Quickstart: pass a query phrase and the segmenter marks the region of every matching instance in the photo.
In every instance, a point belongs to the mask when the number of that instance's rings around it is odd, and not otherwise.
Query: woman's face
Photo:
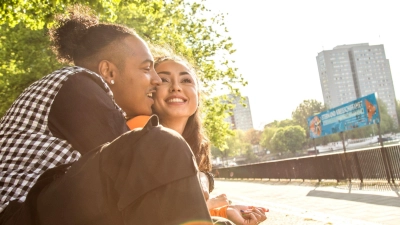
[[[193,73],[188,67],[181,63],[170,60],[167,60],[158,65],[155,69],[157,73],[160,77],[162,82],[157,88],[156,94],[153,94],[154,102],[153,108],[155,112],[160,118],[162,120],[181,118],[188,118],[196,112],[199,100],[198,96],[198,85]]]

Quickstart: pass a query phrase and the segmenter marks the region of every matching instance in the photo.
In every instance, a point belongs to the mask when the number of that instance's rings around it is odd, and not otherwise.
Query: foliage
[[[4,24],[0,26],[1,31],[0,38],[0,58],[2,62],[0,69],[0,115],[4,114],[14,100],[28,85],[57,68],[61,66],[56,60],[49,47],[49,41],[46,37],[46,30],[31,30],[20,24],[10,27]]]
[[[251,130],[245,131],[244,137],[244,141],[252,145],[259,145],[261,140],[261,136],[262,132],[258,130],[253,129],[249,129]]]
[[[241,75],[236,73],[237,69],[233,67],[233,62],[226,58],[235,51],[225,26],[223,14],[214,14],[204,7],[203,1],[163,0],[129,0],[125,1],[117,0],[50,0],[36,1],[14,0],[4,0],[1,6],[0,15],[1,40],[0,47],[0,59],[3,63],[0,69],[0,89],[1,101],[0,115],[4,114],[6,110],[14,100],[29,84],[57,68],[62,66],[55,61],[53,53],[49,49],[49,42],[46,36],[47,29],[52,26],[53,16],[58,13],[65,13],[71,4],[80,3],[92,7],[102,21],[121,23],[134,28],[141,37],[155,45],[168,45],[177,53],[186,57],[196,68],[204,89],[204,93],[213,93],[216,87],[222,87],[227,91],[236,95],[240,95],[238,87],[247,84]],[[224,120],[228,107],[217,98],[205,96],[204,103],[204,123],[209,135],[212,144],[223,150],[226,148],[225,139],[230,133],[228,124]]]
[[[226,149],[222,150],[214,146],[213,145],[211,149],[213,157],[220,157],[224,159],[227,159],[228,157],[232,157],[244,155],[252,155],[249,151],[253,151],[251,148],[251,144],[248,142],[246,142],[245,132],[241,130],[233,130],[231,135],[226,137],[225,142],[226,140]],[[253,154],[254,155],[249,157],[251,158],[255,155]]]
[[[232,154],[229,156],[233,156],[245,154],[246,151],[251,150],[251,144],[245,141],[245,135],[244,131],[240,130],[234,130],[234,135],[227,138],[227,140],[226,140],[229,151]]]
[[[304,129],[300,126],[296,125],[297,126],[287,126],[284,133],[285,135],[285,140],[284,142],[287,150],[292,151],[290,152],[295,153],[297,150],[301,150],[304,142],[305,142],[306,138],[306,133]]]
[[[378,98],[377,100],[379,107],[380,119],[380,124],[381,134],[383,134],[391,132],[395,130],[394,123],[392,118],[388,113],[387,106],[382,100]]]
[[[253,149],[249,148],[251,149],[246,150],[245,155],[245,159],[246,157],[245,163],[251,163],[258,162],[259,160],[255,153],[254,153]]]
[[[304,142],[306,141],[306,136],[305,131],[301,126],[297,125],[295,126],[287,126],[282,128],[278,128],[270,141],[271,143],[273,152],[282,152],[289,151],[293,153],[294,153],[298,150],[301,150]]]
[[[274,135],[278,128],[270,126],[272,127],[265,127],[262,133],[261,138],[260,145],[264,148],[270,150],[274,149],[273,148],[271,141]]]
[[[230,130],[230,124],[224,121],[226,116],[226,112],[229,111],[232,106],[228,104],[222,104],[219,97],[215,97],[210,100],[204,102],[204,119],[203,124],[206,129],[208,137],[210,138],[212,145],[216,147],[223,152],[225,150],[229,147],[226,143],[226,139],[234,134],[232,130]]]
[[[271,142],[271,140],[274,136],[278,129],[279,128],[285,128],[289,126],[293,126],[296,125],[294,121],[290,119],[286,119],[284,120],[278,121],[276,120],[269,124],[265,126],[263,131],[261,135],[260,145],[265,148],[271,150],[277,149],[276,142]]]
[[[285,128],[283,127],[281,128],[277,128],[276,132],[274,134],[270,140],[270,151],[273,153],[278,153],[286,151],[285,146],[283,142],[285,138],[284,131]]]
[[[92,8],[99,14],[111,19],[115,21],[117,8],[122,5],[120,0],[44,0],[35,0],[31,1],[21,0],[3,0],[2,3],[0,13],[0,25],[7,24],[11,27],[15,27],[16,25],[21,24],[32,30],[41,30],[52,25],[54,15],[60,13],[66,12],[66,8],[70,5],[78,3],[85,5],[88,5]],[[140,2],[142,1],[123,1],[121,2]]]
[[[289,126],[293,126],[297,124],[296,123],[294,120],[290,119],[287,119],[279,121],[275,120],[271,123],[267,124],[266,127],[273,127],[277,128]]]
[[[304,100],[296,109],[296,110],[292,112],[292,118],[295,124],[300,126],[306,131],[308,131],[308,125],[307,118],[315,114],[326,110],[327,108],[322,104],[324,103],[319,102],[316,100]],[[306,132],[306,135],[308,139],[309,137],[309,132]]]

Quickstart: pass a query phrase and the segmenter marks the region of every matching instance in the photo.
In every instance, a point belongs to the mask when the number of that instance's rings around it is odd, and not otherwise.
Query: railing
[[[400,180],[400,145],[394,145],[392,146],[378,147],[366,149],[349,151],[345,153],[334,153],[321,155],[317,155],[265,162],[261,163],[214,169],[213,172],[216,177],[225,178],[245,178],[280,179],[308,179],[312,180],[316,179],[320,181],[323,179],[344,180],[359,180],[362,182],[365,180],[385,180],[389,183]]]

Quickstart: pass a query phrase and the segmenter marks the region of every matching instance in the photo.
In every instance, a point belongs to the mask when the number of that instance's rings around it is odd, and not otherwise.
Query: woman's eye
[[[165,78],[161,78],[161,81],[163,82],[167,82],[169,81]]]
[[[192,80],[187,78],[185,79],[184,80],[183,78],[182,83],[192,83]]]

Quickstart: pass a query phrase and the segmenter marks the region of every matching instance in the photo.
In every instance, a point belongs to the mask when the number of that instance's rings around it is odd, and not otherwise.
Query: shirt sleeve
[[[54,136],[68,141],[76,150],[83,154],[100,145],[113,140],[130,129],[126,126],[126,121],[122,114],[115,106],[112,100],[100,84],[96,82],[95,78],[88,74],[84,73],[78,73],[69,77],[64,83],[54,100],[49,115],[49,128]]]

